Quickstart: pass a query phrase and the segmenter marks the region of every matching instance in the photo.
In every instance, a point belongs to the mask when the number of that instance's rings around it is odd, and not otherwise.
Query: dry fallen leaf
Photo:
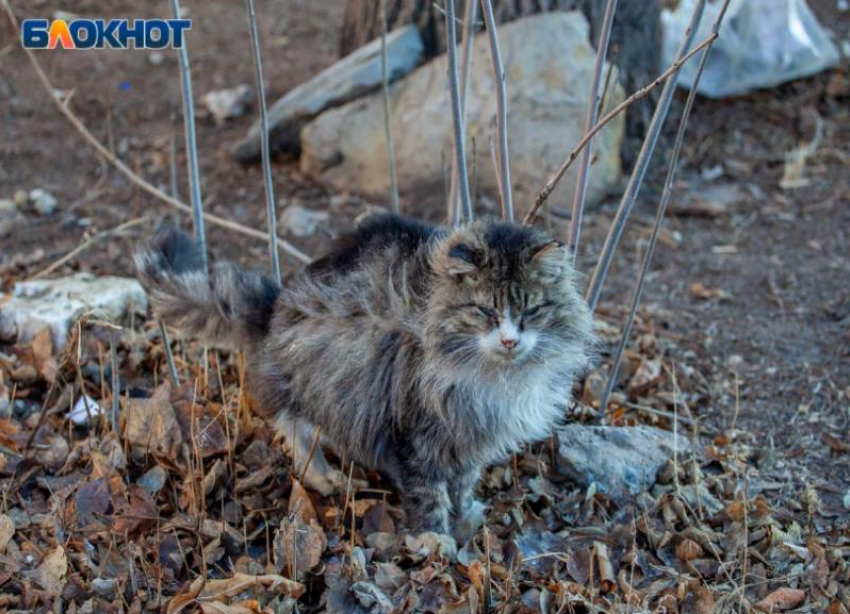
[[[701,282],[694,282],[689,288],[690,294],[696,298],[702,300],[719,300],[721,301],[730,299],[729,294],[723,290],[718,288],[708,288]]]
[[[14,523],[10,517],[4,514],[5,515],[0,515],[0,554],[4,553],[15,532],[15,528]]]
[[[176,457],[182,438],[180,428],[170,401],[170,385],[166,383],[156,389],[152,397],[145,399],[122,399],[122,412],[126,421],[124,435],[129,443],[136,458],[141,458],[148,454],[172,458]]]
[[[691,561],[700,557],[703,553],[703,548],[696,542],[685,537],[676,547],[676,554],[679,559],[683,561]]]
[[[805,599],[805,591],[799,589],[785,588],[780,588],[755,604],[754,608],[759,611],[766,612],[777,612],[794,608],[801,604]]]
[[[65,584],[64,580],[67,570],[67,560],[65,552],[62,546],[58,546],[47,553],[37,568],[30,573],[30,577],[43,589],[51,596],[58,596],[61,592]]]
[[[177,614],[193,603],[204,603],[208,604],[235,597],[247,591],[251,592],[250,597],[254,597],[259,593],[267,593],[287,595],[296,598],[303,594],[305,590],[304,585],[275,574],[251,575],[237,572],[231,578],[207,581],[200,577],[193,581],[186,592],[171,599],[165,609],[166,614]],[[239,612],[239,610],[220,610],[224,612]]]
[[[33,364],[39,373],[43,376],[46,381],[50,382],[54,381],[58,366],[53,354],[53,342],[50,328],[46,328],[34,336],[30,343],[33,359]]]
[[[273,547],[275,566],[276,570],[293,575],[299,580],[304,578],[308,572],[316,568],[321,562],[323,553],[328,544],[327,539],[323,530],[316,520],[305,522],[301,516],[297,515],[294,519],[285,518],[281,519],[280,528],[276,531]]]

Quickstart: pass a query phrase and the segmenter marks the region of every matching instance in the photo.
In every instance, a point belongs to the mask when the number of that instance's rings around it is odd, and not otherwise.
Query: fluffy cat
[[[192,239],[173,231],[162,232],[135,254],[138,271],[157,315],[170,324],[214,344],[242,347],[248,360],[249,388],[258,401],[263,417],[273,422],[295,458],[304,462],[317,425],[323,440],[341,456],[383,473],[399,486],[411,530],[451,531],[470,509],[481,469],[527,444],[547,437],[564,412],[575,378],[585,366],[592,337],[590,311],[577,289],[574,271],[564,245],[529,227],[482,220],[453,230],[425,225],[396,215],[370,216],[329,254],[284,280],[281,287],[262,274],[245,272],[231,263],[218,263],[207,276],[202,270],[200,249]],[[313,488],[327,495],[343,484],[344,474],[330,466],[317,449],[304,479]]]

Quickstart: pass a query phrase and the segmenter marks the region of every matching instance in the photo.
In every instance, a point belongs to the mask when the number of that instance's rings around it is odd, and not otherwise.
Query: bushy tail
[[[199,244],[188,236],[174,229],[161,230],[151,241],[137,248],[135,259],[139,280],[146,289],[155,314],[169,325],[181,329],[184,333],[216,346],[242,348],[252,345],[264,338],[268,330],[279,291],[278,285],[269,277],[259,273],[246,271],[231,263],[217,263],[208,275],[203,269],[203,253]]]

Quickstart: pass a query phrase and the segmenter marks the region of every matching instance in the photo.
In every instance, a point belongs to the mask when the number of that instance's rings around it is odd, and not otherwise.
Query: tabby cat
[[[575,378],[585,367],[592,339],[590,311],[577,289],[575,273],[566,246],[529,227],[493,221],[478,221],[451,231],[390,214],[369,217],[330,253],[277,285],[271,278],[223,262],[204,274],[200,248],[190,237],[166,230],[136,252],[137,269],[158,317],[207,343],[242,348],[248,360],[249,386],[265,418],[273,422],[297,463],[306,462],[315,427],[321,427],[321,440],[341,456],[381,472],[399,487],[411,530],[449,533],[473,507],[473,492],[483,467],[530,443],[547,437],[564,413]],[[324,495],[344,486],[344,474],[330,466],[318,448],[305,473],[306,484]]]

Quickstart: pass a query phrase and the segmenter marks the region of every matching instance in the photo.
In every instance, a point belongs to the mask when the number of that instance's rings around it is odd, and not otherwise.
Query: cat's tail
[[[153,239],[138,248],[135,255],[138,279],[146,289],[155,314],[169,325],[212,345],[235,348],[246,348],[263,339],[268,331],[279,289],[273,279],[260,273],[246,271],[231,263],[217,263],[207,274],[203,267],[203,252],[199,243],[185,234],[173,229],[166,229],[157,233]]]

